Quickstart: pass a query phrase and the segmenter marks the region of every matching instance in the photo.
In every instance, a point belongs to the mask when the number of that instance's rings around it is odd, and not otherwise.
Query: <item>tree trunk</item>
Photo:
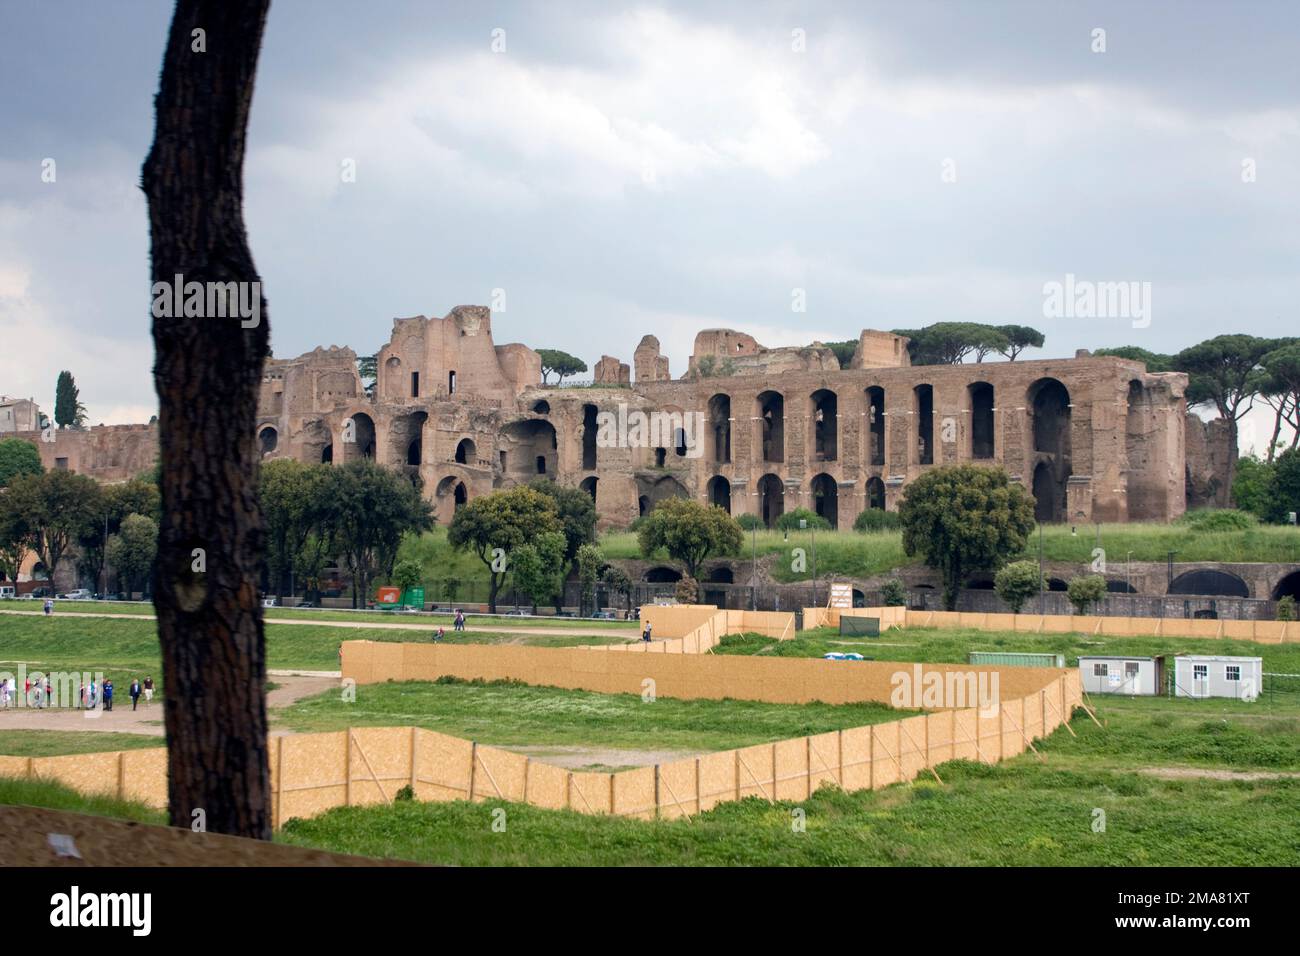
[[[155,384],[159,399],[161,520],[153,589],[168,700],[165,709],[170,824],[263,839],[271,835],[265,692],[265,647],[259,592],[265,539],[257,494],[256,405],[270,332],[242,216],[242,167],[255,72],[269,0],[178,0],[169,33],[156,103],[155,139],[141,173],[151,227],[151,274],[154,281],[258,283],[251,300],[260,311],[257,325],[239,317],[163,316],[156,297],[152,329],[156,349]]]

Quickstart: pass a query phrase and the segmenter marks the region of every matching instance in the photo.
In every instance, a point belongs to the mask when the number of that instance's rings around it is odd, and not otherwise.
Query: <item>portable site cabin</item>
[[[1174,685],[1174,696],[1199,698],[1210,697],[1222,697],[1254,701],[1262,688],[1262,657],[1185,655],[1175,658]]]
[[[1089,694],[1115,694],[1141,696],[1154,696],[1162,693],[1165,677],[1164,657],[1079,656],[1079,667],[1082,689]]]
[[[971,665],[1065,668],[1065,655],[1052,653],[991,652],[985,651],[969,651],[968,661]]]

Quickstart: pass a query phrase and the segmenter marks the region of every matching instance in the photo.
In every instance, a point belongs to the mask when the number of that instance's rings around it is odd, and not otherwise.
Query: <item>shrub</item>
[[[763,530],[765,526],[761,518],[753,514],[746,513],[737,517],[736,520],[739,525],[744,531],[749,532],[753,530]]]
[[[1009,564],[997,572],[994,579],[994,587],[997,594],[1011,609],[1013,613],[1020,613],[1025,601],[1042,590],[1042,579],[1038,564],[1034,561],[1018,561]]]
[[[776,528],[783,531],[800,530],[800,521],[805,521],[808,527],[820,530],[832,530],[829,521],[807,508],[797,508],[783,514],[776,520]]]
[[[685,574],[676,584],[675,593],[675,597],[678,602],[682,604],[696,604],[698,601],[698,584],[695,578]]]
[[[1231,509],[1198,509],[1184,513],[1176,522],[1201,532],[1226,532],[1248,530],[1257,526],[1259,522],[1256,516],[1248,512]]]
[[[1086,614],[1089,605],[1102,599],[1106,593],[1106,583],[1105,578],[1099,575],[1086,575],[1071,579],[1067,587],[1067,597],[1080,615]]]
[[[394,801],[410,801],[414,800],[414,792],[412,787],[408,784],[399,789],[394,796]]]
[[[1292,595],[1286,595],[1278,600],[1276,610],[1276,619],[1279,621],[1292,621],[1296,620],[1297,601]]]
[[[906,602],[906,590],[902,581],[895,577],[887,580],[881,588],[881,600],[885,606],[904,606]]]
[[[855,531],[863,533],[898,529],[901,525],[901,521],[897,512],[892,512],[874,508],[868,508],[859,513],[852,526]]]

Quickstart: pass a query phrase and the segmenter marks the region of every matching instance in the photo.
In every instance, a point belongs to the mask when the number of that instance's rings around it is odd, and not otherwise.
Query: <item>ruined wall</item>
[[[1227,480],[1230,463],[1236,458],[1228,423],[1222,419],[1202,420],[1197,414],[1188,412],[1185,416],[1185,437],[1186,509],[1209,507],[1229,507],[1230,491]]]
[[[38,449],[45,470],[66,470],[86,475],[102,482],[111,483],[126,481],[154,468],[159,453],[157,429],[155,425],[134,425],[95,426],[82,430],[54,429],[44,433],[37,431],[20,432],[10,436],[32,442]]]

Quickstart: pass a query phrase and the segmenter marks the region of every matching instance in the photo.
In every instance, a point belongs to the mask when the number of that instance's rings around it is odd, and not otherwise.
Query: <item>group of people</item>
[[[456,608],[453,619],[453,630],[462,632],[465,630],[465,616],[462,610]],[[439,625],[432,637],[433,642],[437,643],[442,641],[445,634],[445,630],[443,626]]]
[[[93,678],[87,683],[81,682],[78,687],[77,706],[81,709],[92,710],[101,702],[105,711],[112,711],[115,691],[112,679],[106,679],[101,683]],[[29,676],[25,682],[24,694],[29,705],[38,709],[51,706],[54,698],[52,679],[47,675],[43,681],[38,677],[34,682]],[[128,692],[131,698],[133,711],[137,709],[139,701],[143,695],[148,707],[153,698],[154,684],[152,676],[146,676],[142,683],[139,678],[133,679]],[[13,677],[6,677],[0,684],[0,708],[10,708],[18,705],[16,681]]]

